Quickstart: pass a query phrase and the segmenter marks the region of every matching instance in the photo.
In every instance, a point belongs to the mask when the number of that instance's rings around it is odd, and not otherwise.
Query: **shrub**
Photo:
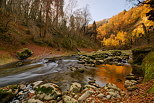
[[[17,51],[17,56],[19,60],[23,60],[28,58],[28,57],[32,56],[33,52],[27,48],[24,48],[22,51],[18,52]]]

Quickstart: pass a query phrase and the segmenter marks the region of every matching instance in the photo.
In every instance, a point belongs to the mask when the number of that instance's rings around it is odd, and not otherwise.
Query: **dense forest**
[[[63,0],[1,0],[0,3],[0,37],[1,43],[0,44],[5,44],[1,42],[3,42],[13,45],[24,45],[30,42],[39,44],[40,45],[47,45],[52,47],[59,48],[73,49],[79,47],[94,47],[95,44],[94,39],[89,36],[85,35],[86,33],[88,24],[91,18],[90,15],[89,11],[88,6],[87,6],[83,8],[76,8],[77,2],[76,0],[69,0],[67,3]]]

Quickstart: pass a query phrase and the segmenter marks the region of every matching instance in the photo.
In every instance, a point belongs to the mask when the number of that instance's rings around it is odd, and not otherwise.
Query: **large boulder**
[[[51,83],[47,83],[45,84],[38,86],[40,87],[35,88],[36,94],[37,92],[37,97],[38,99],[47,101],[52,100],[57,100],[57,98],[62,96],[62,94],[59,88],[56,84]]]
[[[144,73],[144,81],[143,79],[144,82],[148,81],[152,79],[154,79],[154,52],[152,52],[148,54],[143,60],[142,65],[142,69]]]
[[[19,60],[23,60],[28,58],[28,57],[32,56],[33,53],[30,49],[26,48],[25,48],[21,51],[17,52],[17,56]]]
[[[138,64],[141,65],[142,61],[147,54],[152,51],[154,51],[154,48],[150,47],[146,47],[144,48],[140,48],[142,49],[138,48],[132,50],[133,62],[134,64]]]

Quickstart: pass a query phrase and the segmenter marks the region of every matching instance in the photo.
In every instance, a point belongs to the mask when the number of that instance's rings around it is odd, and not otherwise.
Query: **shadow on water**
[[[101,86],[106,84],[107,83],[111,83],[115,84],[120,88],[124,90],[125,90],[124,86],[125,76],[131,73],[132,72],[132,68],[131,65],[124,65],[120,66],[107,64],[103,64],[105,65],[101,65],[97,66],[98,69],[96,71],[96,75],[97,83],[101,85]]]

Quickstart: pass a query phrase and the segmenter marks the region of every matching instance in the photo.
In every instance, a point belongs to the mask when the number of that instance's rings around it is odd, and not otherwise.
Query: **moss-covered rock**
[[[95,54],[91,56],[94,58],[100,58],[104,59],[108,57],[109,55],[106,53],[101,53],[99,54]]]
[[[154,79],[154,52],[149,53],[145,58],[144,58],[142,63],[142,67],[144,74],[144,81],[143,79],[144,82],[148,81],[152,79]]]
[[[43,100],[48,100],[46,101],[51,100],[56,100],[57,98],[62,96],[62,94],[59,87],[55,84],[51,83],[47,83],[45,84],[38,86],[40,87],[35,88],[36,94],[37,94],[37,98]]]
[[[147,54],[152,51],[154,51],[154,48],[150,47],[146,47],[144,48],[143,48],[139,49],[141,48],[134,49],[132,50],[133,62],[134,64],[138,64],[141,65],[142,61]]]
[[[23,60],[28,58],[28,57],[32,56],[33,53],[30,49],[26,48],[25,48],[21,51],[17,52],[17,56],[19,60]]]
[[[14,94],[12,94],[12,93],[7,91],[7,90],[0,89],[0,103],[8,103],[12,98],[13,100]]]
[[[119,56],[123,53],[120,51],[115,51],[111,52],[112,56]]]

